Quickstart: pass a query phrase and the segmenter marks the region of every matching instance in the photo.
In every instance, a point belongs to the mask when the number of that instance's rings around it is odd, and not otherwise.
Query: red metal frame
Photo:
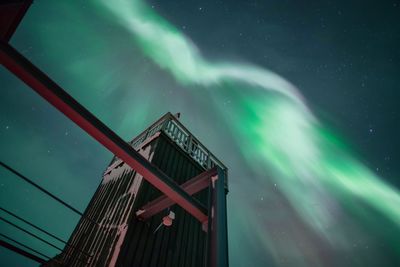
[[[182,207],[201,222],[207,221],[206,211],[199,202],[183,190],[170,178],[153,165],[143,157],[133,148],[93,115],[46,75],[13,48],[2,40],[0,43],[0,62],[8,69],[33,89],[46,100],[69,118],[85,131],[141,175],[151,184],[157,188],[176,203]]]
[[[145,205],[136,212],[136,214],[140,219],[145,220],[175,204],[171,199],[164,195],[163,195]],[[206,171],[194,177],[181,185],[181,188],[185,191],[190,195],[192,195],[208,187],[211,176],[216,175],[217,173],[217,169],[215,166],[214,168]]]
[[[193,178],[180,186],[149,162],[127,143],[93,115],[46,75],[13,48],[6,43],[10,37],[32,1],[26,1],[27,5],[21,12],[10,29],[0,41],[0,63],[13,73],[45,99],[74,122],[85,131],[141,175],[151,184],[160,190],[165,195],[144,206],[143,211],[139,215],[144,219],[148,218],[160,211],[176,203],[203,223],[208,223],[208,266],[215,267],[225,267],[229,265],[228,260],[227,226],[225,178],[226,173],[220,168],[209,170]],[[191,195],[207,187],[209,182],[210,197],[208,211]],[[0,240],[0,245],[39,262],[43,264],[43,259],[5,242]]]

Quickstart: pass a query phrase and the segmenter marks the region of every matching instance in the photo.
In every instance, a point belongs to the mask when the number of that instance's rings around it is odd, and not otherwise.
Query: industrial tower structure
[[[201,267],[208,266],[207,260],[210,237],[207,233],[208,227],[207,222],[201,222],[164,196],[161,192],[151,185],[119,158],[114,157],[104,173],[100,184],[76,228],[63,252],[44,266],[186,266]],[[226,167],[201,144],[180,122],[177,117],[169,112],[134,139],[130,143],[140,154],[170,177],[174,177],[176,182],[181,185],[188,193],[193,195],[206,210],[209,203],[212,192],[208,186],[213,184],[218,167],[225,178],[223,191],[227,192]],[[226,221],[226,211],[220,209],[221,215]],[[218,230],[226,232],[226,228]]]
[[[60,254],[47,262],[43,257],[47,256],[11,238],[0,239],[0,245],[30,259],[47,266],[187,266],[228,267],[228,257],[226,203],[227,183],[227,168],[209,152],[172,114],[168,113],[131,142],[126,142],[109,128],[42,71],[9,44],[10,39],[31,4],[33,0],[7,0],[0,3],[0,64],[7,69],[103,146],[116,155],[104,173],[102,181],[85,212],[82,213],[11,168],[2,163],[3,166],[41,191],[82,217],[71,237]],[[24,220],[47,235],[56,236]]]

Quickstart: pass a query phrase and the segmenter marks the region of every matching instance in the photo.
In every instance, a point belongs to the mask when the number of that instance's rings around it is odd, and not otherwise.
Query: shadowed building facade
[[[104,173],[101,182],[77,226],[72,234],[68,243],[63,252],[43,266],[197,266],[201,267],[210,266],[210,259],[208,227],[207,223],[202,223],[178,205],[165,205],[166,208],[154,211],[154,207],[159,207],[169,199],[162,199],[163,194],[121,160],[115,156]],[[186,186],[185,191],[192,191],[193,195],[205,208],[210,207],[210,193],[209,181],[199,176],[206,171],[218,168],[224,172],[225,193],[227,192],[226,167],[201,144],[179,121],[177,117],[168,113],[134,139],[130,143],[140,154],[180,185]],[[226,218],[226,210],[222,216]]]

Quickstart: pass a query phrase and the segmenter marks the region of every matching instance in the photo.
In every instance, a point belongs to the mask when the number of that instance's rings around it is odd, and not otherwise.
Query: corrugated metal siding
[[[116,244],[120,236],[121,230],[126,224],[130,213],[133,211],[132,206],[136,197],[135,194],[142,178],[128,166],[122,162],[112,170],[110,174],[106,174],[89,204],[84,214],[74,231],[69,241],[70,246],[66,246],[63,253],[57,257],[61,262],[61,266],[106,266],[110,260]],[[151,144],[139,152],[147,158],[151,160]],[[93,221],[98,222],[97,226]],[[87,255],[83,254],[83,250]]]
[[[176,217],[171,227],[162,226],[158,231],[154,232],[161,222],[163,217],[168,214],[170,210],[165,210],[144,222],[136,219],[135,212],[148,202],[160,196],[161,192],[152,186],[123,162],[113,167],[111,172],[107,172],[84,213],[86,218],[81,219],[70,238],[69,243],[73,246],[67,246],[62,254],[56,257],[63,263],[59,266],[121,266],[143,266],[205,267],[206,239],[206,234],[197,220],[177,205],[171,207]],[[142,147],[140,153],[148,159],[162,171],[181,184],[205,170],[202,167],[162,132],[160,136]],[[208,189],[194,195],[197,199],[207,206]],[[86,252],[91,258],[81,252]],[[92,221],[98,222],[99,226],[95,224]]]
[[[206,233],[202,231],[201,224],[194,218],[177,205],[173,205],[170,209],[176,213],[176,218],[171,227],[162,226],[157,232],[154,232],[161,222],[163,217],[167,215],[170,211],[166,210],[144,222],[140,221],[134,216],[130,219],[127,234],[117,261],[117,266],[171,266],[176,267],[183,266],[187,267],[194,266],[205,267],[206,237]],[[155,141],[154,150],[154,156],[152,162],[170,177],[176,179],[177,183],[181,184],[203,171],[201,167],[166,136],[163,134]],[[147,181],[143,181],[138,195],[133,207],[135,211],[148,202],[159,196],[160,192],[152,186]],[[206,205],[208,189],[201,192],[195,196]]]

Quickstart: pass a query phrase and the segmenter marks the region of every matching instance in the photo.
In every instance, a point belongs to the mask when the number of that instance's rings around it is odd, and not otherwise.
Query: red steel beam
[[[150,183],[200,221],[203,222],[207,220],[207,211],[202,204],[192,197],[182,189],[170,178],[148,161],[127,143],[74,99],[58,85],[12,47],[3,41],[0,41],[0,61],[5,67],[28,85],[51,104],[63,113],[85,131],[141,175]]]
[[[175,204],[175,202],[166,196],[164,195],[159,197],[145,205],[136,212],[136,214],[140,219],[145,220]],[[210,177],[217,174],[217,168],[215,167],[206,171],[192,178],[181,185],[180,187],[190,195],[194,194],[209,186]]]

